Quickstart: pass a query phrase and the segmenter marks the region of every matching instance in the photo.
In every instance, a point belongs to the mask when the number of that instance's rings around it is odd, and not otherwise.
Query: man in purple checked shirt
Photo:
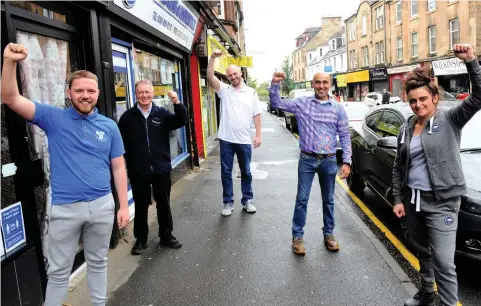
[[[342,106],[337,102],[329,97],[329,92],[331,85],[331,80],[329,74],[319,73],[315,74],[311,84],[316,94],[310,97],[301,97],[293,100],[281,99],[279,92],[279,83],[285,78],[285,74],[277,71],[273,76],[269,92],[271,107],[280,109],[295,114],[298,123],[299,135],[299,146],[301,150],[298,168],[298,188],[292,226],[292,233],[293,237],[292,244],[293,252],[298,255],[305,255],[304,241],[303,237],[304,233],[303,228],[306,221],[307,205],[313,180],[316,173],[318,174],[323,203],[323,224],[324,244],[329,251],[335,252],[339,251],[339,245],[334,236],[334,201],[333,197],[335,186],[335,180],[337,172],[336,145],[336,138],[338,134],[343,152],[342,157],[343,161],[340,176],[342,180],[350,174],[351,156],[351,145],[348,118]]]

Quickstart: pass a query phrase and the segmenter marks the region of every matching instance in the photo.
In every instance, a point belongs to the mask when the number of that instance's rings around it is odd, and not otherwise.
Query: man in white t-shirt
[[[220,81],[214,74],[214,63],[217,57],[223,56],[221,50],[215,50],[212,54],[209,61],[207,72],[207,77],[210,84],[215,90],[221,101],[221,118],[218,136],[220,140],[221,168],[221,173],[223,189],[223,199],[224,207],[222,210],[222,216],[229,216],[234,209],[234,205],[232,171],[235,154],[237,157],[241,174],[241,181],[242,197],[241,202],[245,211],[249,213],[255,213],[256,209],[252,202],[253,198],[252,183],[252,176],[250,170],[250,165],[252,153],[252,138],[250,128],[253,120],[255,124],[256,134],[253,144],[255,149],[261,145],[261,121],[259,99],[256,90],[244,84],[242,77],[241,69],[234,65],[230,65],[226,71],[226,75],[231,84],[228,85]]]

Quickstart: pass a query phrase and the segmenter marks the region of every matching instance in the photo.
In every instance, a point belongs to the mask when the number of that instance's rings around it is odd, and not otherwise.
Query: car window
[[[403,123],[404,123],[399,116],[395,113],[391,111],[384,111],[382,114],[381,118],[378,123],[377,127],[377,131],[376,133],[381,137],[393,136],[397,136],[400,128]]]
[[[377,126],[382,113],[383,112],[375,112],[366,117],[366,124],[367,128],[368,128],[375,133],[376,133],[377,129]]]

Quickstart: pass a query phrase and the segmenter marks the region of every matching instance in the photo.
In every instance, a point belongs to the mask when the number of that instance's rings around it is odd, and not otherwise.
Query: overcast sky
[[[282,61],[286,55],[290,55],[295,48],[295,38],[303,32],[306,27],[315,27],[321,25],[321,18],[325,16],[339,16],[345,19],[357,11],[360,0],[337,0],[333,1],[317,0],[291,0],[287,1],[279,0],[244,0],[244,8],[246,47],[247,55],[253,56],[253,68],[249,68],[249,74],[261,82],[271,80],[273,71],[276,68],[280,69]]]

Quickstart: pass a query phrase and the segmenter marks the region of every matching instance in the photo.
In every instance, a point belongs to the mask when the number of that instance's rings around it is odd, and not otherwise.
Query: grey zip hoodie
[[[466,185],[460,157],[460,141],[462,128],[481,108],[481,68],[478,62],[474,60],[466,64],[472,87],[472,94],[457,106],[444,110],[439,108],[433,117],[428,120],[421,133],[421,142],[427,162],[427,167],[436,199],[440,201],[466,194]],[[394,162],[392,183],[393,189],[394,204],[403,203],[403,190],[406,188],[409,168],[409,150],[415,124],[418,116],[412,116],[400,129],[397,139],[397,154]]]

